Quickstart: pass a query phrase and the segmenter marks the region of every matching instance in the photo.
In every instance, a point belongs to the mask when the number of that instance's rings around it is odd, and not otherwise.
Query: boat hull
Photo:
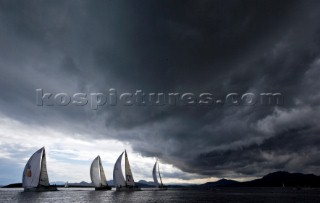
[[[141,191],[141,188],[135,187],[116,187],[116,191]]]
[[[168,190],[168,188],[166,187],[163,187],[159,188],[154,189],[156,190]]]
[[[96,192],[97,191],[102,191],[109,190],[113,189],[109,186],[105,186],[107,187],[95,187]]]
[[[54,191],[58,191],[57,187],[55,186],[39,186],[41,187],[29,188],[24,188],[24,192],[43,192]]]

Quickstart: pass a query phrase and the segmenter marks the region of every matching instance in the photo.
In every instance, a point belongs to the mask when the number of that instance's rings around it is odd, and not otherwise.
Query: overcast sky
[[[112,179],[113,164],[124,149],[128,150],[135,180],[152,180],[151,172],[155,159],[159,158],[165,182],[181,182],[198,183],[224,178],[243,180],[261,176],[272,171],[283,170],[292,172],[317,173],[320,169],[320,130],[319,126],[320,94],[320,2],[315,0],[303,1],[288,0],[278,1],[269,0],[255,1],[251,0],[181,1],[161,0],[117,1],[100,0],[90,1],[21,1],[1,0],[0,8],[0,184],[20,182],[24,165],[32,153],[43,146],[47,149],[49,177],[51,181],[90,181],[89,172],[90,163],[100,153],[108,179]],[[222,95],[232,92],[280,92],[284,97],[284,105],[229,106],[225,105],[197,106],[137,106],[103,106],[94,111],[88,106],[36,106],[36,90],[40,87],[44,92],[73,94],[80,92],[87,93],[98,92],[107,93],[111,87],[120,92],[134,92],[141,89],[145,92],[192,92],[196,94],[207,92]]]

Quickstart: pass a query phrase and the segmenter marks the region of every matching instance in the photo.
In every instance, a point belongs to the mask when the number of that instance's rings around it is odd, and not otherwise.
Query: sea
[[[320,202],[320,189],[305,188],[301,189],[295,188],[220,188],[209,190],[192,190],[170,189],[163,191],[159,191],[148,189],[143,189],[142,191],[126,192],[116,192],[114,189],[110,191],[95,191],[91,188],[59,188],[59,191],[49,192],[25,192],[20,188],[9,189],[5,188],[0,188],[0,203],[7,202],[40,203],[50,203],[55,202],[64,203],[73,202],[78,203],[97,202],[124,202],[128,203],[159,202],[211,202],[222,203],[227,202],[234,203],[257,203],[261,202],[280,203],[316,203]]]

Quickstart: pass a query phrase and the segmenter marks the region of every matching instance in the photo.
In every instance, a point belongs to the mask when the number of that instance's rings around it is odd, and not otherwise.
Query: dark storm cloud
[[[318,23],[320,3],[316,1],[238,1],[67,1],[31,1],[25,2],[0,1],[1,36],[0,40],[1,72],[1,112],[9,116],[35,124],[59,126],[74,132],[84,130],[95,138],[113,138],[130,143],[135,150],[145,156],[155,156],[188,172],[206,175],[237,177],[241,175],[255,176],[275,170],[315,172],[319,169],[319,132],[316,121],[319,108],[318,80],[320,64],[319,60],[320,28]],[[147,92],[210,92],[218,94],[226,94],[230,92],[281,92],[285,97],[285,105],[279,108],[255,106],[251,107],[202,106],[148,107],[107,107],[94,111],[83,108],[40,108],[35,105],[35,88],[41,88],[49,92],[87,92],[106,91],[110,88],[115,88],[119,91],[134,91],[139,88]]]

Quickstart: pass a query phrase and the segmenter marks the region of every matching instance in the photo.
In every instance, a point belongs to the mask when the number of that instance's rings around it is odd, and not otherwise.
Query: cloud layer
[[[130,145],[134,151],[145,157],[158,157],[167,164],[171,164],[185,172],[204,176],[240,178],[257,176],[276,170],[284,170],[315,173],[319,170],[319,115],[320,37],[319,15],[320,3],[316,1],[238,1],[138,1],[67,1],[42,2],[36,1],[0,1],[0,93],[0,111],[4,118],[16,120],[35,129],[48,127],[77,140],[116,140]],[[279,107],[271,106],[174,106],[160,106],[103,107],[97,111],[84,107],[60,107],[36,106],[35,91],[38,87],[47,92],[64,92],[72,94],[78,92],[105,92],[114,87],[120,92],[133,92],[139,89],[149,92],[211,92],[219,95],[231,92],[281,92],[285,99],[285,105]],[[0,157],[6,158],[6,151],[1,150]],[[43,133],[44,138],[49,137],[53,133]],[[7,165],[6,161],[1,161],[1,165]],[[26,132],[31,138],[33,132]]]

